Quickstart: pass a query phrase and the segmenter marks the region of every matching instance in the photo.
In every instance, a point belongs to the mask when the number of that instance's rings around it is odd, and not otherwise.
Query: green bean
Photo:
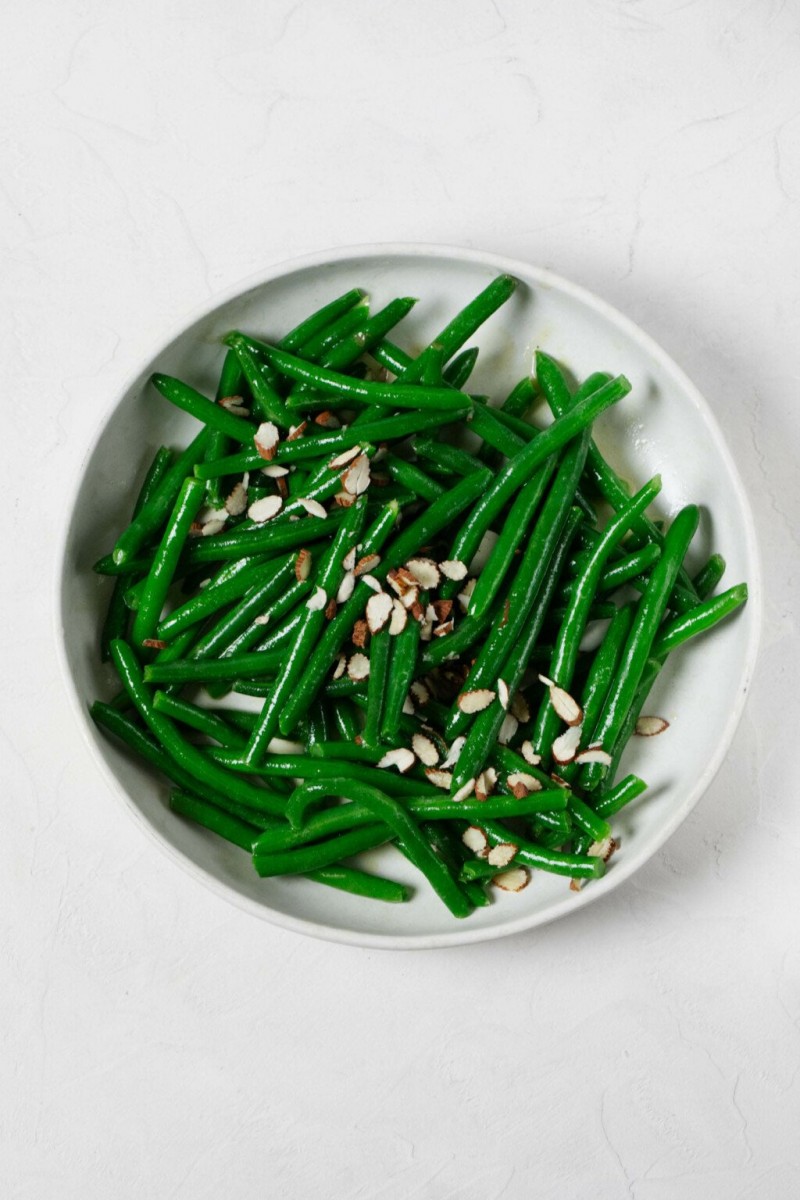
[[[393,745],[399,736],[402,712],[415,674],[420,638],[420,627],[418,622],[409,618],[401,632],[391,638],[390,656],[380,728],[381,739],[388,744]]]
[[[647,784],[637,776],[630,774],[609,791],[605,791],[599,795],[595,804],[595,811],[602,819],[607,819],[619,812],[623,807],[647,790]]]
[[[443,379],[446,384],[459,390],[463,388],[472,373],[479,354],[478,348],[474,347],[463,351],[451,360],[443,371]]]
[[[212,580],[205,588],[176,609],[160,622],[157,628],[157,637],[168,640],[185,629],[209,617],[258,587],[267,578],[271,579],[273,590],[268,590],[262,598],[265,604],[281,593],[288,582],[294,578],[296,554],[276,559],[257,557],[250,561],[246,559],[234,560],[224,565],[239,569],[232,572],[222,582],[216,583]]]
[[[278,622],[285,614],[294,610],[299,602],[311,591],[313,585],[311,579],[299,580],[292,578],[291,582],[271,604],[269,598],[275,595],[274,579],[269,579],[246,594],[242,601],[204,633],[195,645],[190,655],[191,659],[207,659],[216,655],[226,658],[236,656],[255,647],[261,649],[260,644],[265,635],[265,624]]]
[[[700,600],[705,600],[711,595],[723,576],[726,568],[726,562],[723,556],[716,553],[712,555],[694,577],[692,581],[698,596]]]
[[[319,741],[309,747],[310,756],[331,760],[363,763],[374,766],[378,763],[385,753],[385,746],[373,745],[364,740],[359,742],[351,741]]]
[[[253,408],[259,418],[271,421],[283,429],[291,426],[291,415],[288,411],[285,403],[273,385],[272,380],[268,378],[264,368],[253,353],[247,339],[240,335],[234,335],[225,339],[227,346],[234,351],[247,381],[253,398]]]
[[[310,753],[317,743],[326,743],[329,736],[329,717],[325,704],[318,698],[311,707],[308,716],[306,742]]]
[[[331,702],[335,728],[340,738],[346,743],[353,742],[360,735],[361,727],[358,721],[355,709],[347,699],[340,699]]]
[[[537,391],[533,380],[530,375],[526,375],[518,382],[503,402],[500,410],[507,415],[521,419],[524,418],[537,397]]]
[[[223,399],[238,398],[245,404],[245,395],[249,396],[249,390],[234,351],[228,350],[225,355],[215,398],[218,405]],[[224,457],[228,449],[228,438],[221,429],[212,429],[204,456],[204,461],[209,462]],[[221,478],[217,477],[209,481],[207,488],[208,501],[212,508],[218,509],[223,507],[224,501]]]
[[[473,907],[466,899],[462,890],[445,865],[437,856],[423,836],[415,822],[398,802],[377,789],[341,776],[324,784],[307,783],[298,788],[291,797],[287,811],[291,825],[302,826],[304,814],[309,803],[324,796],[341,796],[365,806],[392,831],[393,836],[401,840],[402,850],[411,863],[424,874],[439,897],[456,917],[466,917]]]
[[[370,403],[405,409],[432,409],[444,412],[463,411],[464,395],[446,387],[414,387],[365,381],[306,362],[273,346],[233,333],[224,338],[225,343],[236,347],[243,342],[262,356],[276,369],[286,377],[311,386],[314,390],[339,398],[342,403]],[[308,397],[304,394],[301,398],[306,408]]]
[[[633,701],[614,744],[611,753],[612,761],[605,776],[604,782],[609,788],[613,785],[619,766],[621,758],[628,743],[636,728],[638,718],[663,665],[660,660],[649,658],[646,664]]]
[[[717,596],[704,600],[693,609],[671,620],[659,630],[652,649],[652,656],[662,660],[666,655],[689,639],[711,628],[746,602],[748,595],[747,585],[743,583],[734,586]]]
[[[271,755],[265,758],[256,766],[248,763],[238,751],[214,747],[208,747],[208,756],[214,763],[228,767],[233,776],[252,775],[267,778],[273,777],[322,781],[338,777],[342,772],[341,764],[334,761],[302,753],[294,754],[283,753]],[[425,780],[403,776],[391,770],[353,762],[348,765],[348,774],[354,779],[399,797],[440,796],[440,791]]]
[[[384,464],[392,479],[406,487],[417,496],[431,503],[445,493],[446,489],[414,464],[406,461],[390,453],[386,458]]]
[[[474,456],[448,443],[437,441],[431,438],[416,438],[414,445],[417,456],[426,460],[436,469],[451,474],[455,474],[466,477],[481,469],[481,465]]]
[[[345,509],[332,509],[325,518],[309,515],[294,522],[278,523],[270,520],[264,524],[235,529],[229,533],[222,533],[196,540],[186,553],[185,560],[188,565],[195,566],[219,560],[226,560],[255,555],[277,555],[290,549],[299,549],[310,543],[326,537],[345,519]]]
[[[204,500],[205,489],[202,483],[189,477],[185,481],[179,493],[161,541],[155,554],[139,604],[133,626],[132,638],[135,644],[141,646],[146,640],[154,637],[168,591],[191,526]]]
[[[256,651],[222,659],[199,659],[185,658],[167,663],[153,663],[144,668],[144,681],[149,684],[185,684],[209,681],[236,680],[243,676],[274,676],[280,669],[285,656],[281,650],[273,651]]]
[[[354,868],[336,864],[306,872],[306,877],[312,880],[351,894],[390,903],[402,903],[409,899],[412,890],[401,883]]]
[[[348,290],[307,317],[282,338],[278,343],[283,349],[294,352],[300,349],[321,330],[327,327],[345,312],[362,303],[366,297],[366,293],[361,287]]]
[[[206,752],[192,745],[181,736],[172,721],[154,710],[149,690],[144,683],[141,671],[131,646],[119,639],[111,643],[112,658],[123,685],[139,715],[171,758],[199,784],[206,785],[265,814],[283,816],[284,806],[283,799],[266,789],[234,776],[223,768],[218,766]]]
[[[324,359],[322,365],[334,370],[344,370],[359,358],[362,353],[367,352],[410,312],[417,302],[416,298],[404,297],[393,300],[381,310],[368,318],[361,332],[342,340]]]
[[[568,803],[569,813],[574,823],[581,832],[591,837],[592,841],[599,842],[610,836],[610,826],[592,808],[577,796],[572,793]]]
[[[181,698],[170,695],[162,691],[156,691],[153,696],[152,704],[155,711],[182,723],[216,740],[220,745],[233,749],[240,749],[245,745],[246,737],[239,730],[232,728],[228,721],[218,713],[191,703]]]
[[[310,362],[322,362],[346,340],[354,336],[363,343],[363,329],[369,318],[369,299],[365,296],[358,304],[338,317],[305,341],[298,351],[298,355]],[[358,351],[354,357],[343,362],[342,367],[348,366],[359,356]]]
[[[193,416],[211,428],[219,430],[234,441],[248,446],[252,445],[256,429],[251,421],[228,411],[225,407],[210,400],[185,383],[173,377],[157,373],[151,376],[151,382],[158,392],[177,407]]]
[[[407,384],[415,382],[421,377],[426,365],[426,356],[434,345],[440,347],[446,362],[510,297],[518,285],[518,281],[511,276],[501,275],[493,280],[451,320],[419,357],[403,370],[402,381]]]
[[[661,558],[652,571],[647,587],[639,602],[618,673],[611,686],[602,711],[591,737],[591,744],[598,743],[607,751],[614,745],[633,701],[666,605],[689,545],[697,527],[699,514],[696,506],[688,505],[678,513],[665,536]],[[606,773],[602,763],[593,763],[583,768],[581,778],[586,791],[595,789]]]
[[[524,444],[516,434],[506,428],[496,414],[494,409],[481,402],[478,397],[473,397],[473,407],[470,419],[470,429],[477,435],[489,446],[509,458],[513,457],[523,448]]]
[[[302,847],[298,849],[253,857],[254,868],[261,877],[295,874],[305,874],[337,863],[341,860],[383,844],[391,838],[391,832],[383,825],[355,829],[325,842]]]
[[[366,499],[362,496],[354,505],[345,511],[345,518],[323,558],[317,581],[317,593],[325,594],[322,606],[306,608],[304,618],[290,647],[285,655],[272,692],[262,708],[259,720],[250,738],[245,753],[245,760],[250,764],[257,763],[263,756],[269,742],[278,731],[279,719],[290,695],[300,679],[312,648],[316,643],[326,619],[324,609],[331,595],[335,596],[344,575],[342,562],[348,550],[356,545],[366,514]]]
[[[101,661],[105,662],[110,660],[110,644],[115,638],[124,636],[128,621],[127,607],[125,599],[127,585],[123,576],[118,576],[115,581],[101,633],[100,640]],[[136,517],[154,494],[169,467],[172,456],[170,450],[162,446],[156,453],[148,469],[133,508],[132,519]]]
[[[600,878],[604,873],[604,863],[602,858],[580,856],[549,850],[511,834],[500,824],[490,820],[480,823],[491,845],[510,841],[519,846],[514,858],[514,864],[538,868],[552,873],[579,878]]]
[[[187,475],[204,454],[210,431],[205,427],[165,473],[155,491],[141,508],[125,531],[119,537],[112,552],[112,562],[118,566],[129,565],[148,540],[159,530],[173,508]]]
[[[388,628],[384,629],[371,636],[369,648],[370,671],[368,681],[368,704],[366,721],[363,732],[363,742],[366,747],[380,744],[382,723],[386,699],[390,659],[393,638],[389,635]]]
[[[178,790],[170,793],[170,808],[179,815],[189,819],[244,850],[251,852],[252,845],[258,836],[258,829],[240,818],[225,812],[187,792]]]
[[[612,549],[637,518],[659,494],[661,487],[661,476],[656,476],[611,518],[602,536],[586,561],[571,597],[567,611],[558,633],[548,673],[557,685],[568,691],[572,682],[580,647],[603,568]],[[532,734],[533,743],[549,758],[550,746],[560,727],[560,719],[552,704],[548,692],[543,698]]]

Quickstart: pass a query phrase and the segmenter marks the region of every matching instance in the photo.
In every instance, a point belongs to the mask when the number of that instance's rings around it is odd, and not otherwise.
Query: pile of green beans
[[[394,903],[409,900],[410,887],[356,867],[348,860],[378,846],[393,844],[459,919],[491,901],[490,885],[518,892],[534,870],[570,877],[573,888],[602,875],[615,844],[610,819],[647,789],[638,776],[615,777],[626,743],[634,733],[659,733],[667,723],[640,715],[667,656],[738,609],[748,597],[745,583],[716,593],[725,565],[718,554],[692,574],[686,560],[700,514],[688,504],[667,524],[647,514],[662,486],[657,476],[631,495],[593,440],[593,422],[631,390],[626,377],[594,373],[573,391],[557,362],[538,351],[534,369],[499,404],[467,390],[480,350],[465,344],[515,291],[515,279],[495,278],[414,356],[387,338],[416,302],[401,296],[373,314],[365,291],[352,288],[273,341],[239,330],[229,333],[214,400],[175,377],[153,375],[154,391],[201,423],[193,442],[177,454],[161,446],[147,470],[128,525],[94,567],[112,587],[98,648],[115,669],[122,689],[90,710],[96,724],[162,773],[171,782],[170,809],[249,854],[259,876],[296,875],[357,895]],[[530,418],[543,401],[553,414],[549,424]]]

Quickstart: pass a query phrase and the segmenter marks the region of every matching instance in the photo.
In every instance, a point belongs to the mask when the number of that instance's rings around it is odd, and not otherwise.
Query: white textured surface
[[[347,1200],[633,1197],[637,1200],[788,1200],[800,1194],[800,910],[796,666],[798,359],[800,168],[800,22],[795,4],[466,1],[458,3],[102,3],[69,1],[20,5],[4,14],[0,186],[4,469],[12,475],[1,585],[4,636],[2,837],[0,841],[0,1192],[13,1200],[330,1196]],[[618,893],[573,918],[525,936],[488,945],[424,954],[384,954],[299,939],[235,911],[172,867],[110,798],[77,734],[54,663],[51,578],[63,483],[76,469],[94,426],[135,360],[199,299],[261,266],[314,248],[384,239],[459,242],[536,261],[599,292],[647,328],[694,378],[722,421],[756,509],[767,581],[765,630],[757,679],[734,750],[700,806],[659,855]]]

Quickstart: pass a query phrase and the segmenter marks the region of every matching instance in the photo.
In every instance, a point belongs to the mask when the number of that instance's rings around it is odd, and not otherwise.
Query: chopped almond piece
[[[392,615],[390,620],[389,629],[390,635],[395,636],[399,634],[405,627],[407,623],[407,614],[405,609],[399,599],[392,599]]]
[[[507,784],[515,797],[521,799],[532,793],[542,790],[542,783],[534,776],[524,772],[512,772],[507,777]]]
[[[338,657],[336,666],[334,670],[332,678],[335,680],[341,678],[345,671],[346,667],[346,657],[341,653]]]
[[[376,634],[382,630],[388,622],[392,613],[392,598],[386,593],[381,591],[373,594],[367,602],[366,611],[366,618],[371,634]]]
[[[262,423],[258,428],[254,436],[255,447],[260,457],[270,461],[276,455],[280,437],[278,427],[272,422],[268,421]]]
[[[352,547],[343,558],[342,563],[343,568],[347,571],[350,572],[354,571],[356,560],[356,547]]]
[[[510,710],[520,723],[527,723],[531,718],[531,712],[528,704],[525,698],[521,692],[517,691],[511,700],[510,705]]]
[[[605,766],[610,766],[612,761],[612,756],[600,747],[590,747],[575,756],[575,762],[581,765],[593,764],[599,764]]]
[[[380,556],[376,554],[369,554],[358,559],[354,568],[355,575],[359,577],[375,570],[380,563]]]
[[[498,734],[498,742],[502,745],[507,745],[515,735],[519,724],[516,718],[510,713],[506,713],[501,724]]]
[[[242,396],[235,395],[223,397],[218,401],[219,406],[236,415],[248,418],[250,414],[248,408],[244,405]]]
[[[608,862],[609,859],[618,847],[618,844],[613,837],[609,836],[600,841],[592,843],[586,853],[590,856],[602,858],[604,862]]]
[[[471,825],[462,833],[462,841],[465,846],[480,857],[485,857],[489,847],[488,840],[484,831],[477,826]]]
[[[345,491],[340,491],[335,494],[333,498],[336,505],[338,507],[348,508],[355,504],[356,498],[354,495]]]
[[[225,508],[228,513],[233,516],[241,515],[247,507],[247,489],[242,482],[237,482],[225,500]]]
[[[502,890],[516,893],[524,889],[530,881],[530,872],[524,867],[515,867],[493,877],[492,883]]]
[[[442,574],[448,579],[454,581],[459,581],[465,578],[467,574],[467,565],[457,560],[446,560],[438,565]]]
[[[261,469],[261,474],[267,477],[279,479],[284,477],[289,474],[289,469],[285,466],[277,464],[271,464],[262,468]]]
[[[308,424],[307,420],[303,420],[298,426],[291,426],[285,441],[292,441],[301,437],[305,434]]]
[[[453,801],[460,803],[470,795],[474,790],[476,781],[474,778],[469,780],[459,789],[452,796]]]
[[[520,749],[522,756],[529,765],[539,765],[541,762],[541,756],[535,752],[532,744],[529,740],[525,740]]]
[[[316,587],[312,595],[306,603],[306,607],[311,611],[319,611],[325,609],[328,602],[328,598],[324,590],[320,587]]]
[[[453,766],[457,762],[464,745],[466,741],[466,737],[462,735],[455,739],[449,748],[447,756],[442,765],[444,767],[448,767]]]
[[[410,560],[405,564],[407,569],[421,587],[427,590],[431,590],[437,587],[440,581],[440,574],[438,566],[433,560],[428,558],[418,557]]]
[[[430,701],[430,692],[427,686],[420,681],[416,681],[411,684],[410,692],[416,702],[423,706]]]
[[[333,430],[341,428],[341,423],[338,417],[328,410],[324,410],[314,418],[314,422],[321,427]]]
[[[362,648],[366,645],[369,631],[367,620],[361,619],[355,622],[351,639],[357,647]]]
[[[454,622],[452,618],[438,625],[433,628],[433,635],[436,637],[440,637],[445,636],[452,632],[454,627]]]
[[[349,660],[347,669],[349,678],[354,681],[360,681],[368,678],[370,669],[369,657],[361,653],[356,653]]]
[[[425,774],[431,784],[444,790],[449,792],[452,781],[452,776],[449,771],[438,768],[426,768]]]
[[[169,643],[163,639],[153,638],[144,638],[141,643],[143,647],[160,650],[163,650],[168,648]]]
[[[333,620],[337,611],[337,603],[335,597],[331,597],[325,609],[325,615],[327,620]]]
[[[436,766],[439,760],[439,754],[434,743],[430,738],[423,734],[418,733],[413,735],[412,740],[412,749],[424,766],[432,767]]]
[[[361,581],[369,587],[370,587],[373,592],[377,593],[382,592],[382,587],[380,582],[371,574],[365,574],[361,576]]]
[[[486,767],[478,776],[475,783],[475,798],[480,801],[485,801],[492,793],[497,780],[497,773],[494,767]]]
[[[355,584],[355,577],[352,571],[346,571],[343,577],[336,595],[337,603],[343,604],[349,599],[353,592]]]
[[[566,731],[557,738],[552,745],[552,753],[554,761],[560,766],[571,762],[575,759],[580,743],[582,732],[582,725],[568,726]]]
[[[500,867],[504,867],[509,865],[517,853],[519,848],[516,844],[509,842],[497,843],[489,852],[487,856],[487,861],[493,866]]]
[[[507,711],[509,707],[509,689],[507,683],[501,677],[498,681],[497,692],[499,701],[503,709]]]
[[[383,768],[396,767],[398,771],[402,774],[406,773],[415,763],[415,756],[413,752],[406,748],[398,748],[387,752],[377,763],[378,768]]]

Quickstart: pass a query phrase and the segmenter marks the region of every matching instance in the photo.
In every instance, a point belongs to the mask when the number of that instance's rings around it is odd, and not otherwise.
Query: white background
[[[322,1196],[342,1200],[503,1200],[631,1196],[635,1200],[787,1200],[800,1195],[800,903],[797,726],[798,313],[800,309],[800,7],[797,3],[630,0],[326,0],[264,2],[35,0],[1,7],[0,280],[5,496],[1,579],[3,648],[0,913],[0,1193],[7,1200],[163,1200]],[[492,944],[423,953],[374,952],[303,939],[240,913],[175,868],[131,821],[100,779],[68,705],[54,655],[54,564],[68,486],[93,431],[135,362],[200,300],[268,264],[324,247],[388,240],[442,241],[520,257],[588,285],[645,327],[695,379],[723,425],[755,510],[768,588],[756,684],[730,756],[700,806],[659,855],[610,898],[548,928]]]

